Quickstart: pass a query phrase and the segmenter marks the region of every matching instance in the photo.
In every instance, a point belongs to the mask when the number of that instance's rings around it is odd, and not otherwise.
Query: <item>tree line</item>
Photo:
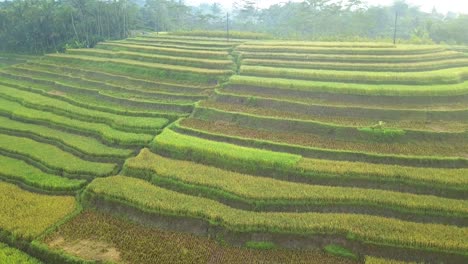
[[[397,38],[415,43],[431,43],[468,44],[468,15],[442,14],[435,10],[428,14],[402,1],[396,1],[392,6],[368,7],[363,0],[334,1],[330,0],[305,0],[301,2],[290,2],[274,5],[266,9],[259,9],[254,0],[238,0],[232,8],[229,23],[221,4],[204,4],[197,6],[188,6],[181,0],[10,0],[0,2],[0,49],[6,51],[38,53],[61,51],[69,47],[93,47],[97,42],[108,39],[122,39],[139,31],[157,31],[225,30],[228,23],[232,30],[267,33],[277,38],[316,40],[346,40],[391,39],[396,30]]]

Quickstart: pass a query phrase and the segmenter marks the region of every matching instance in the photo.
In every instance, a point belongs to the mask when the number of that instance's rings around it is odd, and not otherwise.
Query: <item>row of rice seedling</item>
[[[173,43],[154,41],[149,40],[145,39],[127,39],[122,41],[110,42],[113,43],[118,43],[134,45],[143,45],[153,47],[169,48],[182,49],[190,50],[211,51],[229,51],[233,49],[233,47],[231,46],[220,47],[212,46],[195,45],[191,45],[187,43]]]
[[[163,118],[138,117],[134,117],[122,115],[118,115],[110,113],[97,111],[75,106],[64,101],[49,97],[4,86],[0,86],[0,97],[17,102],[27,107],[43,111],[47,111],[68,117],[84,121],[100,123],[106,124],[116,129],[129,132],[132,131],[152,132],[162,128],[168,123],[168,120]]]
[[[157,98],[154,94],[150,95],[146,94],[142,95],[126,90],[126,89],[98,82],[86,80],[78,77],[64,77],[54,73],[42,72],[41,70],[19,69],[9,69],[8,73],[0,72],[0,84],[30,92],[38,93],[47,97],[57,98],[61,100],[79,107],[105,112],[112,114],[141,117],[164,118],[162,119],[174,120],[192,110],[194,101],[189,101],[195,98],[168,94],[163,94],[166,98]],[[58,77],[53,77],[54,75],[58,75]],[[111,90],[115,88],[117,91]]]
[[[285,119],[283,120],[299,120],[350,128],[355,127],[366,140],[370,134],[366,132],[388,132],[398,130],[405,130],[405,136],[400,139],[430,140],[466,139],[465,131],[468,127],[467,119],[468,109],[423,110],[419,109],[391,109],[355,106],[337,106],[329,105],[324,102],[313,104],[301,103],[276,99],[253,97],[241,97],[223,94],[214,101],[204,101],[198,104],[195,114],[200,113],[208,113],[215,116],[217,111],[223,113],[226,121],[238,121],[228,117],[238,114],[247,117],[259,116]],[[350,135],[356,136],[356,129],[349,129]],[[375,131],[362,131],[369,128]],[[463,106],[454,104],[454,108]],[[260,126],[265,130],[269,127]],[[344,111],[349,108],[349,112]],[[402,115],[406,119],[401,119]]]
[[[92,68],[81,67],[79,70],[65,63],[56,64],[55,62],[44,59],[40,61],[29,62],[28,64],[42,68],[46,68],[52,71],[66,75],[76,76],[93,81],[100,81],[105,80],[105,83],[125,86],[126,88],[133,87],[134,91],[133,92],[141,91],[147,93],[167,93],[190,96],[205,96],[206,92],[204,91],[213,89],[214,87],[187,83],[178,83],[174,81],[168,82],[160,81],[154,81],[147,79],[139,79],[125,75],[118,75],[107,72],[100,71],[96,68],[90,67]]]
[[[236,50],[250,52],[263,52],[294,53],[317,54],[331,54],[354,55],[380,55],[382,56],[397,55],[426,54],[435,52],[439,52],[445,50],[441,47],[435,46],[402,46],[387,48],[363,48],[359,47],[355,48],[347,47],[334,47],[300,46],[276,45],[252,45],[248,44],[243,44],[237,47]]]
[[[108,146],[93,138],[75,134],[55,129],[45,126],[21,122],[0,116],[0,132],[19,135],[35,139],[37,141],[47,142],[55,145],[69,152],[76,153],[83,155],[87,155],[95,158],[124,159],[130,156],[134,150],[117,148]]]
[[[375,84],[394,84],[423,85],[446,84],[455,84],[460,83],[468,79],[468,67],[464,67],[422,72],[373,72],[351,71],[316,70],[267,67],[259,66],[241,66],[240,72],[242,75],[264,77],[292,79],[308,80],[312,81],[364,83]]]
[[[29,240],[34,238],[43,233],[47,229],[74,211],[76,207],[76,202],[73,196],[53,196],[29,192],[21,189],[15,185],[3,182],[0,182],[0,197],[2,201],[0,204],[0,230],[12,233],[13,237],[20,238]]]
[[[405,143],[431,141],[438,140],[436,141],[448,143],[455,141],[463,141],[467,140],[467,134],[462,132],[454,133],[443,133],[439,131],[427,131],[421,130],[401,129],[396,121],[394,128],[378,124],[380,119],[374,120],[374,123],[367,126],[357,126],[361,123],[355,121],[351,118],[335,119],[331,117],[327,117],[321,118],[307,113],[303,114],[292,111],[284,111],[244,105],[228,103],[222,103],[205,101],[198,104],[192,116],[193,117],[207,121],[221,121],[238,124],[242,126],[261,130],[282,132],[286,129],[294,130],[295,133],[307,133],[324,136],[356,142],[363,141],[395,143]]]
[[[307,185],[236,173],[187,161],[178,161],[166,158],[152,153],[147,149],[143,149],[137,157],[127,160],[125,164],[124,175],[146,178],[157,185],[167,185],[179,190],[192,190],[196,193],[202,193],[206,196],[213,197],[217,200],[227,200],[243,202],[261,210],[266,207],[271,206],[285,207],[297,205],[301,205],[314,211],[313,206],[321,206],[329,208],[337,205],[342,206],[380,208],[407,213],[412,213],[424,215],[435,215],[459,217],[468,219],[468,201],[443,198],[432,196],[407,194],[380,190],[353,188],[321,186]]]
[[[133,146],[138,144],[138,146],[147,144],[153,139],[154,135],[133,133],[116,130],[105,124],[77,120],[49,112],[41,111],[26,107],[16,102],[7,100],[0,98],[0,114],[16,120],[25,122],[51,126],[65,130],[69,130],[75,132],[82,133],[86,135],[92,135],[98,137],[107,143]]]
[[[235,40],[233,41],[227,42],[226,39],[208,38],[196,38],[178,37],[166,35],[161,35],[157,36],[151,35],[142,35],[137,37],[128,39],[132,41],[137,41],[147,43],[156,43],[181,45],[186,46],[201,47],[220,48],[224,48],[229,49],[235,47],[240,42]]]
[[[151,142],[151,147],[159,153],[169,153],[173,157],[181,159],[189,157],[195,161],[200,162],[219,163],[220,166],[239,166],[242,168],[247,168],[254,169],[258,167],[275,168],[289,168],[295,166],[302,156],[276,152],[231,145],[226,149],[225,144],[194,137],[182,135],[169,129],[166,129]]]
[[[131,51],[143,53],[156,54],[175,56],[184,57],[205,58],[209,59],[228,60],[229,53],[226,51],[214,51],[192,50],[171,48],[155,47],[143,45],[128,44],[111,42],[105,42],[97,45],[96,48],[101,49],[120,50],[127,51]]]
[[[216,138],[221,141],[230,141],[230,138],[224,138],[215,135],[223,135],[252,141],[252,145],[257,140],[280,144],[286,144],[290,146],[291,150],[284,149],[285,152],[291,152],[295,145],[298,149],[294,153],[299,153],[305,156],[313,155],[313,149],[334,150],[338,151],[373,154],[411,156],[419,156],[421,159],[433,157],[465,157],[468,145],[468,138],[466,134],[449,139],[445,139],[436,135],[432,139],[421,139],[403,140],[399,140],[392,130],[374,131],[369,131],[368,136],[362,134],[362,138],[355,139],[356,135],[350,134],[348,138],[330,133],[320,134],[300,132],[296,132],[293,127],[289,130],[279,129],[273,128],[269,130],[264,124],[260,124],[261,120],[258,121],[259,125],[239,125],[234,120],[226,121],[222,118],[219,119],[215,118],[206,120],[194,118],[189,118],[180,122],[180,126],[184,129],[193,130],[190,134],[195,133],[207,138],[212,134],[214,139]],[[274,148],[265,143],[263,147],[269,149]],[[310,147],[310,151],[306,150]]]
[[[389,55],[385,56],[377,55],[349,55],[327,54],[311,54],[289,53],[250,52],[241,52],[235,51],[240,55],[241,59],[272,60],[295,61],[325,62],[356,63],[410,63],[427,62],[452,59],[461,59],[467,57],[460,53],[455,51],[442,51],[425,54],[407,55]]]
[[[405,155],[399,154],[381,152],[373,149],[368,150],[368,145],[364,150],[351,148],[349,149],[333,148],[338,144],[330,140],[326,141],[333,145],[329,146],[325,145],[321,147],[287,143],[282,141],[276,142],[269,139],[271,135],[267,133],[266,139],[262,139],[251,138],[245,135],[239,136],[233,136],[228,133],[225,134],[208,132],[201,130],[186,127],[175,124],[172,128],[176,132],[205,139],[229,143],[252,148],[260,148],[266,150],[284,153],[288,153],[311,158],[316,158],[333,160],[354,161],[407,166],[444,168],[468,168],[468,159],[464,158],[466,152],[462,147],[458,153],[447,156],[436,152],[434,156],[428,155],[415,155],[414,153]],[[384,139],[391,142],[391,137],[387,139],[387,132],[379,133],[378,138],[386,137]],[[341,144],[351,146],[345,140]],[[407,146],[412,147],[417,146],[415,143]],[[393,132],[389,133],[393,138]],[[376,135],[371,134],[371,136],[377,137]],[[316,144],[324,144],[322,142]]]
[[[15,263],[16,264],[40,264],[43,263],[36,259],[17,249],[9,247],[6,244],[0,243],[0,263],[11,264]]]
[[[170,64],[193,67],[212,69],[233,69],[234,65],[232,61],[228,60],[216,60],[202,59],[186,57],[181,57],[162,55],[145,54],[141,53],[124,51],[110,51],[102,49],[68,49],[67,52],[68,54],[77,55],[88,55],[107,58],[122,58],[135,60],[139,61],[150,62],[155,62],[165,64]]]
[[[77,78],[62,78],[42,77],[39,73],[28,70],[31,74],[24,73],[22,69],[20,73],[12,72],[10,68],[8,73],[0,72],[0,85],[2,85],[29,92],[36,93],[48,97],[61,100],[78,107],[104,112],[117,115],[158,118],[166,119],[170,121],[174,120],[185,114],[193,109],[193,102],[183,101],[170,101],[170,99],[158,100],[147,100],[144,98],[138,98],[138,94],[125,93],[119,92],[116,94],[112,91],[101,89],[98,88],[104,86],[109,89],[107,85],[98,83],[94,88],[90,82]],[[87,86],[84,88],[81,82],[85,82]],[[169,98],[174,95],[168,95]]]
[[[451,68],[463,67],[468,66],[468,56],[467,58],[433,61],[429,62],[407,63],[360,63],[322,62],[300,61],[270,60],[246,59],[241,61],[243,65],[262,66],[284,68],[311,69],[324,70],[362,71],[377,72],[419,72],[437,70]]]
[[[430,122],[441,121],[464,121],[468,116],[468,108],[462,105],[455,104],[442,107],[435,105],[427,105],[423,108],[410,106],[402,109],[397,106],[373,105],[359,104],[343,101],[344,102],[322,101],[316,98],[298,98],[291,96],[286,98],[280,95],[275,96],[273,95],[257,93],[246,94],[242,92],[238,93],[234,90],[215,90],[215,94],[212,98],[214,102],[234,105],[244,107],[255,107],[255,109],[270,109],[276,112],[284,112],[295,113],[300,119],[303,114],[305,119],[328,120],[337,120],[341,123],[345,124],[349,120],[349,124],[358,126],[369,125],[375,125],[376,120],[385,120],[385,127],[394,127],[392,121],[401,121],[401,116],[405,115],[405,120]]]
[[[9,181],[16,182],[29,187],[49,191],[75,191],[83,187],[86,183],[86,181],[82,179],[70,179],[44,172],[33,166],[21,160],[16,159],[1,155],[0,158],[0,166],[2,169],[0,173],[0,178]]]
[[[232,74],[232,70],[226,70],[204,69],[192,67],[181,66],[162,64],[143,62],[125,59],[121,59],[101,58],[89,56],[68,55],[58,54],[48,55],[48,57],[53,57],[53,61],[65,61],[68,65],[77,64],[82,65],[85,67],[89,66],[98,68],[106,71],[117,72],[120,74],[132,74],[132,76],[138,76],[138,78],[147,78],[151,80],[170,79],[185,81],[192,81],[200,83],[207,83],[222,79]]]
[[[237,44],[232,42],[221,41],[209,40],[197,40],[170,38],[159,36],[159,37],[137,36],[139,37],[131,38],[127,39],[127,41],[140,43],[141,44],[150,44],[163,45],[193,49],[222,50],[230,50],[234,48]]]
[[[218,38],[222,38],[227,37],[227,33],[224,31],[199,31],[195,30],[193,31],[182,31],[170,32],[169,35],[181,36],[188,37],[199,37]],[[229,37],[236,39],[268,39],[272,37],[269,34],[263,33],[248,32],[236,31],[230,31],[229,33]]]
[[[189,160],[216,167],[251,174],[258,174],[285,179],[297,177],[296,181],[305,182],[325,180],[326,184],[337,185],[355,180],[369,182],[379,182],[394,185],[416,186],[423,188],[428,187],[432,190],[452,190],[448,192],[441,192],[445,196],[453,192],[465,192],[465,198],[468,185],[466,174],[468,169],[450,169],[415,167],[342,161],[306,158],[281,152],[275,152],[239,146],[222,142],[213,141],[178,133],[166,128],[162,134],[158,135],[151,145],[152,151],[162,155],[184,160]],[[266,161],[271,157],[275,157],[277,166],[265,166]],[[379,189],[386,186],[379,184]],[[277,158],[280,154],[281,159]]]
[[[266,107],[266,100],[273,105],[283,105],[283,109],[289,104],[314,107],[317,106],[329,107],[335,109],[341,108],[360,109],[372,109],[376,111],[407,111],[411,113],[411,117],[419,115],[424,112],[432,113],[436,116],[443,116],[446,118],[454,120],[467,109],[464,96],[441,96],[437,97],[428,95],[426,96],[404,96],[388,95],[390,96],[349,94],[343,93],[338,94],[315,91],[313,87],[310,91],[304,90],[291,90],[272,87],[273,88],[245,85],[236,85],[227,83],[220,88],[214,90],[214,95],[209,101],[232,103],[241,103],[246,105],[255,106]],[[454,115],[444,116],[444,112],[454,113]],[[297,107],[290,106],[294,109]]]
[[[468,94],[467,81],[461,83],[453,84],[425,85],[417,85],[365,84],[334,82],[326,82],[290,79],[274,77],[269,78],[253,76],[244,76],[234,75],[229,80],[230,85],[249,86],[280,90],[292,91],[317,92],[340,94],[348,94],[374,96],[434,96],[433,100],[437,100],[436,96],[456,96]]]
[[[149,227],[137,224],[104,213],[88,210],[59,227],[57,231],[48,236],[44,241],[52,247],[67,251],[70,245],[80,241],[96,241],[113,248],[120,253],[120,260],[129,263],[149,264],[158,263],[207,263],[215,259],[217,263],[241,264],[248,263],[271,263],[275,262],[295,264],[315,262],[325,264],[349,264],[357,262],[328,255],[319,250],[313,251],[280,249],[262,250],[254,250],[245,248],[223,245],[214,240],[185,233],[178,233]],[[114,255],[104,254],[102,261],[115,261]],[[70,252],[76,254],[84,254],[80,252]]]
[[[101,79],[90,79],[84,76],[73,74],[65,74],[59,71],[49,71],[51,70],[42,66],[20,65],[16,66],[2,72],[10,74],[13,76],[20,76],[25,79],[29,76],[31,80],[35,80],[38,84],[40,80],[46,80],[50,83],[58,83],[73,87],[83,93],[104,95],[109,94],[113,94],[115,98],[121,99],[125,99],[129,102],[126,104],[142,102],[140,104],[151,102],[164,102],[169,100],[175,104],[190,103],[194,101],[206,98],[206,96],[196,95],[189,95],[174,93],[170,93],[163,91],[136,88],[128,85],[116,84],[110,84]]]
[[[389,43],[379,42],[331,42],[309,41],[291,41],[268,40],[264,41],[250,41],[245,45],[254,46],[276,46],[309,47],[328,47],[349,48],[397,48],[397,46],[393,44]]]
[[[117,164],[87,161],[60,149],[55,146],[43,143],[27,138],[12,136],[4,134],[0,134],[0,150],[5,155],[13,157],[20,157],[51,172],[64,175],[69,175],[82,176],[86,175],[103,176],[109,175],[117,171]]]
[[[361,241],[372,244],[393,246],[402,248],[421,249],[436,252],[449,252],[462,255],[466,254],[468,247],[467,239],[468,235],[468,228],[462,228],[437,224],[422,224],[380,217],[354,214],[291,213],[265,213],[246,211],[231,208],[213,200],[182,194],[157,187],[143,180],[119,176],[102,179],[95,179],[87,188],[88,197],[94,195],[132,205],[144,211],[158,214],[179,216],[206,220],[212,225],[218,225],[230,231],[239,232],[266,232],[288,234],[297,234],[302,236],[319,234],[332,235],[342,235],[357,241]]]

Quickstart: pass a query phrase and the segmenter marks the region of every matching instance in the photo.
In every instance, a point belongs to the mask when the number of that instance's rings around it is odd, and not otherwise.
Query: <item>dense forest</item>
[[[33,53],[60,51],[68,47],[91,47],[101,40],[110,39],[121,39],[142,31],[182,31],[205,30],[226,30],[227,14],[220,4],[203,4],[199,6],[189,6],[180,0],[9,0],[0,3],[0,50]],[[229,16],[229,25],[232,30],[268,33],[273,37],[278,38],[317,40],[363,40],[370,39],[383,41],[392,39],[396,29],[396,35],[399,41],[414,43],[429,43],[468,44],[468,15],[460,15],[452,13],[442,14],[435,10],[428,14],[402,1],[396,1],[393,5],[382,7],[368,6],[365,1],[357,0],[340,1],[322,0],[306,0],[302,2],[290,2],[274,5],[266,9],[259,9],[254,0],[239,0],[234,5]]]

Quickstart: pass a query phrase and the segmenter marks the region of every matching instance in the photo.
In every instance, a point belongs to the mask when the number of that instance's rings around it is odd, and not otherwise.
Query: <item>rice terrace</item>
[[[143,1],[32,1],[14,0],[0,3],[0,144],[0,263],[63,264],[119,263],[132,264],[161,263],[369,263],[468,263],[468,45],[468,41],[438,39],[434,28],[416,39],[399,35],[396,27],[380,37],[351,33],[332,39],[325,33],[289,26],[261,27],[268,19],[257,14],[259,20],[247,20],[244,8],[256,1],[244,1],[234,17],[222,14],[218,22],[193,21],[176,28],[162,22],[177,24],[179,17],[157,12],[175,12],[170,6],[190,8],[183,2],[155,0]],[[282,19],[280,9],[322,4],[313,17],[320,17],[331,6],[330,1],[309,0],[277,4],[255,12],[272,12]],[[358,9],[360,1],[343,1],[353,3],[352,7],[339,9],[340,17],[364,16],[373,9]],[[406,21],[399,10],[395,18],[391,7],[375,7],[390,11],[390,28]],[[14,31],[13,24],[39,13],[42,18]],[[468,26],[468,16],[461,14],[451,22],[461,20]],[[59,26],[46,26],[47,19],[54,20]],[[141,16],[140,20],[132,20],[130,15]],[[32,37],[23,32],[31,27]]]

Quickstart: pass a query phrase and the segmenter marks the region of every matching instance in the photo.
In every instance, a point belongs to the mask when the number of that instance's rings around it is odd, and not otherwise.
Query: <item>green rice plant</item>
[[[74,211],[77,205],[74,196],[53,196],[29,192],[22,189],[12,184],[0,182],[0,192],[2,201],[0,205],[0,229],[12,233],[13,236],[29,240],[33,239]]]
[[[143,43],[158,43],[172,45],[179,45],[195,47],[218,48],[230,49],[237,45],[238,41],[228,42],[224,39],[208,38],[179,38],[172,36],[153,36],[144,35],[133,38],[128,39],[132,41],[137,41]]]
[[[451,252],[455,254],[465,255],[468,250],[468,228],[463,228],[446,225],[408,222],[388,218],[355,214],[301,213],[265,213],[246,211],[231,208],[220,203],[209,199],[186,195],[164,189],[153,185],[143,180],[119,176],[95,179],[87,188],[85,197],[88,201],[96,197],[118,202],[134,207],[150,213],[207,220],[212,225],[219,226],[229,231],[238,232],[297,234],[302,236],[322,234],[329,235],[339,235],[347,238],[372,244],[424,250],[438,252]]]
[[[377,164],[362,162],[337,161],[320,159],[302,158],[296,167],[306,175],[314,176],[325,175],[333,178],[337,180],[342,179],[357,179],[373,181],[380,181],[384,182],[411,185],[427,186],[431,188],[443,188],[448,187],[457,190],[468,191],[468,179],[464,176],[468,174],[468,169],[454,169],[414,167],[382,164]]]
[[[229,52],[232,48],[232,46],[224,46],[218,47],[220,46],[198,45],[192,45],[186,42],[178,43],[173,43],[154,41],[149,40],[139,38],[141,39],[128,39],[121,41],[111,42],[113,43],[117,43],[135,45],[141,45],[153,47],[169,48],[182,49],[190,50],[213,51],[225,51]]]
[[[300,160],[301,156],[289,154],[249,148],[223,143],[198,138],[177,133],[169,129],[165,129],[162,133],[155,138],[151,144],[151,148],[158,152],[167,153],[176,158],[187,158],[196,161],[219,164],[219,166],[224,166],[228,167],[235,166],[239,166],[254,170],[260,166],[268,168],[289,168],[293,166]]]
[[[455,51],[443,51],[435,52],[425,54],[387,55],[383,56],[379,55],[350,55],[328,54],[312,54],[290,53],[255,52],[243,52],[235,51],[244,59],[269,60],[295,61],[316,62],[323,62],[348,63],[414,63],[435,61],[453,59],[462,59],[467,57]]]
[[[9,118],[22,121],[44,125],[49,125],[63,129],[90,135],[89,134],[100,137],[104,141],[111,144],[132,145],[144,145],[148,143],[153,139],[154,135],[133,133],[116,130],[105,124],[82,121],[66,117],[49,112],[41,111],[26,107],[16,102],[7,100],[0,97],[0,114]]]
[[[61,54],[55,54],[47,56],[55,61],[64,61],[69,64],[83,65],[85,68],[89,66],[122,74],[129,73],[135,74],[143,78],[147,78],[151,80],[166,79],[186,81],[192,81],[200,83],[205,83],[230,76],[233,72],[229,70],[202,69],[200,68],[162,64],[143,62],[125,59],[98,58],[98,57]]]
[[[375,208],[392,209],[399,212],[426,215],[450,216],[468,218],[468,201],[442,198],[434,196],[418,195],[371,189],[309,185],[237,173],[188,161],[172,160],[152,153],[147,149],[143,149],[137,157],[129,159],[125,163],[123,175],[134,176],[148,179],[156,185],[168,185],[176,189],[185,190],[192,188],[197,192],[216,199],[249,204],[258,209],[267,208],[273,206],[284,207],[297,205],[308,206],[330,206],[337,205],[360,206]],[[182,186],[187,184],[188,188]]]
[[[443,51],[444,49],[438,46],[401,46],[389,48],[362,48],[340,47],[301,46],[279,45],[258,45],[242,44],[235,49],[239,51],[256,52],[264,52],[295,53],[318,54],[328,54],[351,55],[380,55],[384,56],[391,55],[405,55],[424,54]]]
[[[192,50],[172,48],[154,47],[153,46],[137,45],[128,44],[111,42],[107,42],[96,45],[96,48],[101,49],[119,50],[128,51],[132,51],[141,53],[145,53],[166,55],[184,57],[205,58],[223,60],[228,60],[228,55],[229,55],[227,51],[212,51]]]
[[[108,146],[93,138],[54,129],[44,126],[28,123],[19,122],[5,117],[0,116],[0,131],[4,131],[17,135],[25,135],[29,137],[42,139],[53,142],[66,148],[71,148],[86,155],[100,157],[105,157],[123,159],[131,155],[133,151],[129,149],[122,149]]]
[[[309,70],[255,66],[241,66],[241,75],[265,77],[306,80],[315,81],[344,82],[359,83],[382,84],[396,84],[423,85],[446,84],[455,84],[460,83],[468,79],[468,67],[457,68],[422,72],[404,72],[400,73],[390,72],[373,72],[351,71],[312,70]]]
[[[100,123],[106,124],[116,129],[127,131],[131,131],[135,130],[150,133],[164,127],[168,122],[168,120],[163,118],[136,117],[120,115],[92,110],[76,106],[64,101],[53,98],[0,85],[0,97],[17,102],[27,107],[43,111],[46,111],[72,118],[84,121]]]
[[[193,31],[182,31],[170,32],[170,35],[183,36],[189,36],[191,37],[196,36],[203,37],[218,38],[227,37],[226,32],[224,31],[200,31],[197,30]],[[247,32],[239,31],[230,31],[228,35],[232,38],[239,39],[269,39],[273,37],[269,34],[263,33]]]
[[[413,262],[401,261],[389,259],[380,258],[371,256],[366,256],[365,259],[365,264],[418,264],[418,262]]]
[[[11,264],[15,263],[16,264],[40,264],[43,263],[21,251],[14,248],[12,248],[6,245],[7,244],[0,243],[0,263]]]
[[[330,47],[345,48],[397,48],[397,46],[393,44],[389,43],[377,42],[331,42],[309,41],[294,41],[272,40],[267,40],[265,41],[249,41],[246,45],[253,46],[281,46],[304,47],[327,47],[332,48]]]
[[[43,172],[37,168],[30,165],[23,161],[2,155],[0,157],[0,166],[2,169],[0,173],[0,177],[4,179],[16,182],[19,182],[30,187],[48,191],[75,191],[83,187],[86,183],[86,181],[81,179],[70,179]]]
[[[260,66],[286,68],[308,69],[327,70],[360,71],[379,72],[419,72],[468,66],[468,58],[459,58],[461,59],[440,60],[436,61],[412,63],[370,63],[326,62],[319,62],[280,60],[270,60],[248,59],[242,60],[242,65]]]
[[[405,184],[432,191],[439,190],[450,190],[459,194],[468,191],[468,180],[464,176],[468,171],[467,169],[453,169],[414,167],[396,165],[376,164],[365,162],[355,162],[332,160],[343,155],[344,151],[327,151],[328,155],[325,160],[323,155],[319,159],[303,158],[293,167],[278,167],[273,170],[269,170],[259,164],[255,167],[248,167],[241,164],[234,166],[227,161],[217,162],[216,158],[199,160],[203,163],[214,166],[247,173],[254,174],[267,171],[266,175],[283,179],[287,175],[296,176],[301,177],[303,181],[323,180],[335,186],[340,181],[344,182],[356,180],[359,182],[366,181],[387,183],[391,186],[394,185]],[[256,140],[250,146],[255,150],[255,148],[268,146],[268,142]],[[176,158],[181,159],[198,161],[197,157],[193,157],[189,151],[185,156],[181,154]],[[172,148],[163,149],[153,148],[155,152],[172,155]],[[213,141],[224,150],[236,145]],[[363,154],[354,151],[349,153],[349,159],[355,158]],[[234,142],[245,140],[241,138],[228,137]],[[185,138],[191,138],[195,140],[200,138],[185,135]],[[445,161],[442,156],[440,161],[445,164],[451,160]],[[284,153],[284,148],[289,145],[281,144]],[[376,158],[372,155],[369,155],[365,158]],[[197,137],[199,132],[195,130]],[[220,136],[215,139],[220,140]],[[280,151],[278,147],[275,151]],[[446,196],[447,192],[442,192]],[[291,151],[289,148],[285,151]],[[321,149],[315,149],[317,152]]]
[[[164,64],[179,65],[183,66],[203,68],[214,69],[233,69],[234,66],[232,61],[228,60],[214,60],[204,59],[185,57],[181,57],[162,55],[144,54],[136,52],[118,51],[111,51],[99,49],[71,49],[67,50],[67,54],[77,55],[94,56],[106,58],[118,58],[128,59],[146,62],[155,62]]]
[[[378,84],[358,84],[350,83],[328,82],[323,82],[275,78],[268,78],[249,76],[242,76],[234,75],[229,80],[230,85],[247,86],[253,86],[274,89],[313,92],[317,93],[319,92],[340,94],[341,93],[346,94],[391,96],[455,96],[468,94],[467,81],[458,84],[432,85],[400,85]]]
[[[105,176],[116,172],[117,168],[116,164],[93,162],[83,160],[52,145],[42,143],[26,138],[12,136],[4,134],[0,134],[0,150],[13,157],[17,156],[26,157],[27,159],[44,166],[57,173],[57,174],[74,175],[84,175]]]
[[[48,61],[46,56],[40,61],[29,62],[28,65],[31,65],[66,75],[72,76],[75,75],[79,77],[94,81],[104,81],[107,83],[115,85],[124,85],[127,87],[131,87],[136,90],[147,92],[163,92],[180,94],[184,94],[188,96],[199,95],[208,89],[213,89],[213,86],[186,82],[182,83],[176,82],[175,80],[167,81],[161,80],[139,79],[132,76],[115,74],[101,71],[98,67],[81,67],[78,69],[64,62],[58,64],[53,61]]]
[[[142,117],[163,118],[172,121],[178,118],[185,113],[192,110],[193,106],[193,101],[187,100],[198,100],[206,98],[206,96],[188,96],[164,93],[160,93],[149,95],[145,94],[142,98],[137,91],[126,91],[125,88],[115,87],[102,83],[88,80],[77,77],[65,77],[54,73],[44,72],[41,70],[9,68],[8,73],[4,72],[0,72],[0,85],[8,86],[13,88],[36,93],[49,97],[56,98],[79,107],[120,115],[129,116]],[[162,100],[156,99],[153,97],[168,97]],[[112,88],[126,92],[114,92]]]

